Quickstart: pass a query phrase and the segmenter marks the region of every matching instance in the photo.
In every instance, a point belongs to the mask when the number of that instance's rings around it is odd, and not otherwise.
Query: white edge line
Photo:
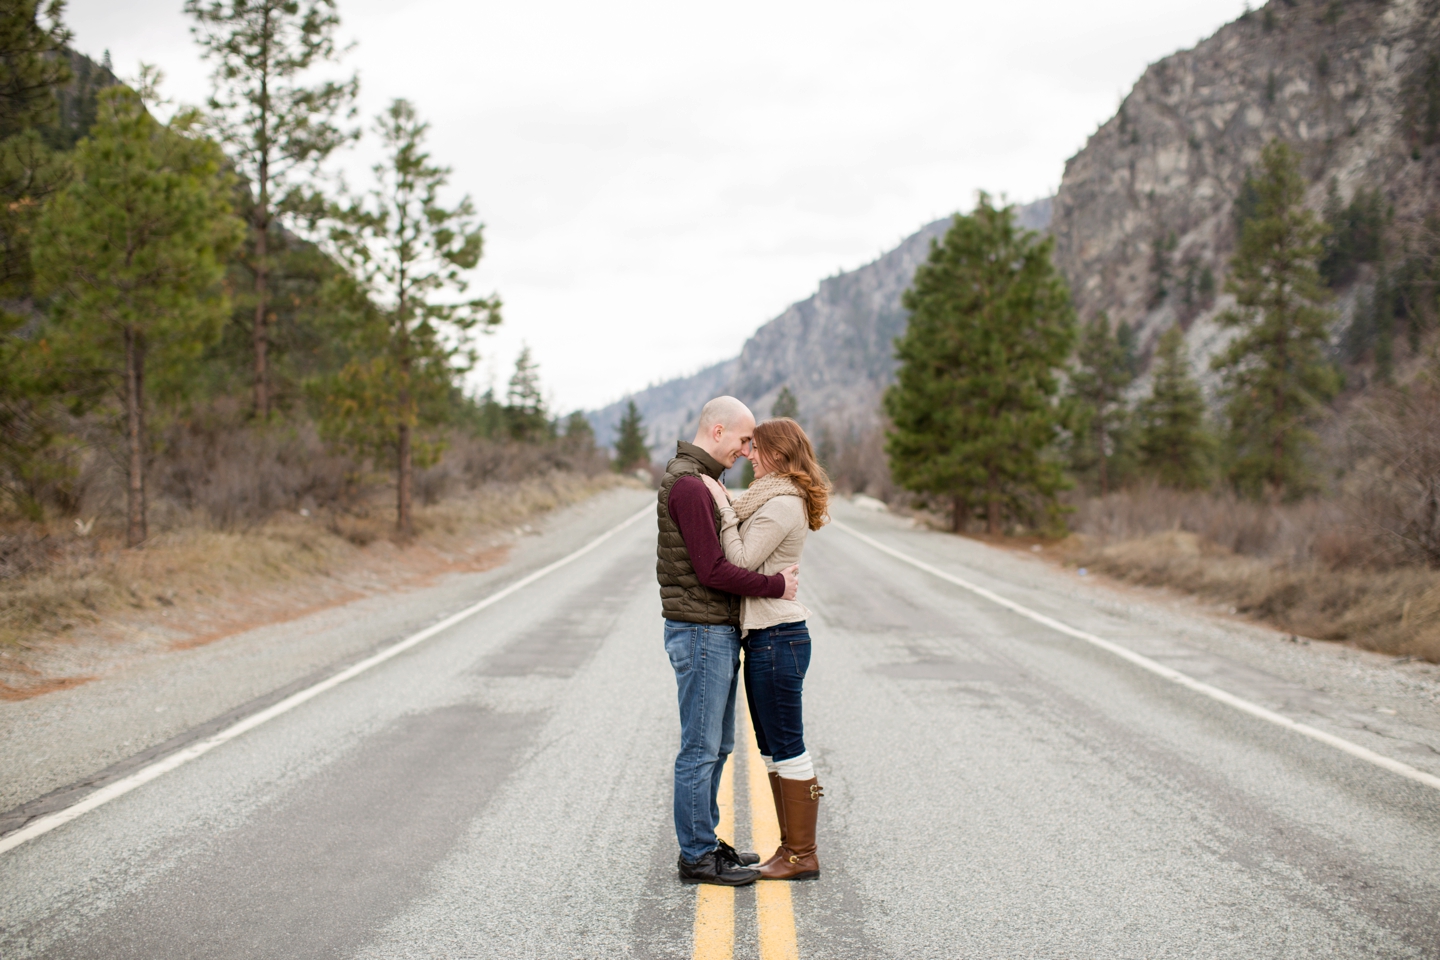
[[[892,548],[839,521],[832,521],[835,526],[880,551],[924,571],[972,592],[1020,615],[1066,635],[1085,641],[1124,659],[1145,670],[1246,713],[1328,745],[1363,760],[1435,789],[1440,789],[1440,778],[1378,753],[1346,739],[1297,721],[1166,666],[1113,642],[1070,626]]]
[[[92,793],[70,806],[39,818],[20,830],[0,839],[0,855],[79,817],[190,761],[268,721],[289,711],[324,692],[382,663],[444,631],[590,552],[617,533],[655,511],[652,504],[643,509],[575,551],[531,573],[501,590],[454,614],[317,683],[241,720],[213,735],[198,741]]]

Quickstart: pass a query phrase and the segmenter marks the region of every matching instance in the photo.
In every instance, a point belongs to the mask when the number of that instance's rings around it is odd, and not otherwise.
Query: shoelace
[[[717,857],[736,867],[741,867],[745,866],[742,862],[738,853],[729,843],[723,840],[718,840],[718,845],[716,851]]]

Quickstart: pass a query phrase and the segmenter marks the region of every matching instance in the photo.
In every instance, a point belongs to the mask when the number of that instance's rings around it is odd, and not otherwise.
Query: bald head
[[[755,423],[754,416],[747,406],[734,397],[722,396],[709,401],[702,410],[694,442],[727,468],[731,467],[737,457],[750,455]]]

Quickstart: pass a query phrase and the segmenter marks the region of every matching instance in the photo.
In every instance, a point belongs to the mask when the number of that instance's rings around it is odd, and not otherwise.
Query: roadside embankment
[[[0,543],[10,575],[0,579],[0,699],[22,699],[83,683],[148,653],[200,646],[244,630],[283,621],[378,592],[419,584],[442,574],[484,570],[505,560],[509,542],[539,515],[628,482],[609,473],[587,474],[558,471],[512,482],[490,482],[468,492],[416,508],[416,537],[404,542],[393,540],[393,509],[380,492],[343,510],[283,511],[248,527],[218,528],[201,520],[175,523],[137,549],[122,549],[118,537],[76,524],[72,530],[35,526],[10,532]]]
[[[1263,504],[1215,494],[1142,489],[1089,500],[1079,507],[1071,525],[1077,532],[1061,544],[1059,552],[1067,563],[1132,583],[1184,591],[1281,630],[1305,637],[1350,643],[1365,649],[1440,662],[1440,570],[1399,556],[1387,547],[1385,534],[1342,503],[1317,501],[1294,504]]]

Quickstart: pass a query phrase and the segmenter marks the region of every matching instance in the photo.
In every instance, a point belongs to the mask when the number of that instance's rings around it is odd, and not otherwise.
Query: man
[[[665,646],[677,679],[682,739],[674,773],[674,820],[680,847],[679,875],[682,882],[738,886],[753,882],[760,873],[747,867],[760,859],[753,853],[740,853],[716,835],[719,787],[723,768],[734,744],[734,713],[740,650],[740,596],[794,599],[798,588],[797,565],[769,577],[739,568],[726,560],[719,539],[721,514],[701,477],[717,478],[741,456],[750,456],[755,422],[752,412],[734,397],[716,397],[704,406],[693,444],[680,441],[660,486],[657,512],[659,528],[657,571],[665,620]]]

